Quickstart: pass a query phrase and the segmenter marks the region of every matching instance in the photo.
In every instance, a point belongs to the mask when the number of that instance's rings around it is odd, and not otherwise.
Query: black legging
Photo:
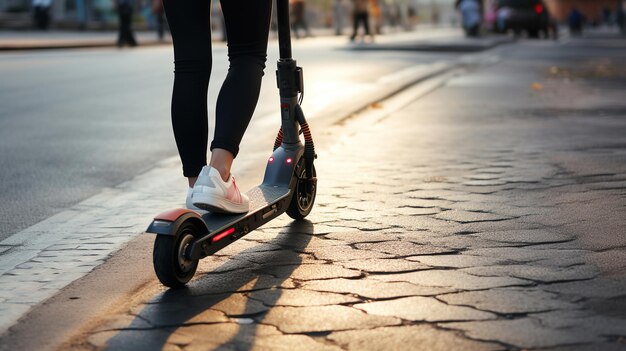
[[[119,30],[117,45],[120,47],[126,44],[133,46],[137,45],[135,38],[132,31],[132,24],[133,8],[130,4],[126,3],[120,3],[118,6]]]
[[[185,177],[196,177],[206,162],[208,130],[207,94],[211,68],[210,0],[164,0],[164,8],[174,43],[175,73],[171,110],[174,133],[178,149],[183,165],[183,172]],[[222,0],[221,4],[226,26],[230,67],[217,99],[215,134],[211,146],[211,150],[218,148],[227,150],[237,157],[240,142],[252,116],[258,100],[266,57],[271,11],[271,0]]]
[[[360,23],[363,23],[364,28],[365,32],[365,35],[370,35],[369,22],[369,15],[367,11],[363,12],[354,12],[353,17],[353,33],[351,37],[351,41],[355,39],[357,35],[358,29]]]

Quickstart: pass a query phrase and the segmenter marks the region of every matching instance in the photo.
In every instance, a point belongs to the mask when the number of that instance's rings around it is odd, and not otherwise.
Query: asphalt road
[[[157,162],[177,155],[170,124],[169,108],[173,75],[173,54],[170,46],[128,50],[106,49],[12,53],[0,55],[0,207],[0,240],[79,202],[106,188],[120,184],[149,169]],[[358,52],[343,50],[345,42],[332,38],[297,42],[294,46],[294,56],[305,69],[306,89],[304,109],[314,116],[326,106],[338,103],[358,105],[364,90],[375,88],[380,79],[416,65],[452,59],[455,55],[381,51]],[[277,118],[277,91],[273,74],[278,48],[273,42],[269,49],[268,64],[258,107],[243,143],[255,143],[254,134],[273,125],[272,118]],[[211,136],[213,110],[220,85],[227,71],[226,47],[218,43],[214,49],[214,61],[209,96]]]

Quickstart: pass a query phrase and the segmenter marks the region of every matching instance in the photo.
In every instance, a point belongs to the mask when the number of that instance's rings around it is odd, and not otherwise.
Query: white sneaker
[[[199,175],[191,194],[191,199],[193,205],[205,210],[217,213],[245,213],[249,211],[249,200],[246,195],[242,194],[236,185],[234,177],[231,175],[228,181],[224,182],[218,170],[210,166],[204,166]]]
[[[193,205],[192,198],[192,188],[188,188],[185,204],[185,207],[188,209],[195,211],[203,211],[203,210]]]

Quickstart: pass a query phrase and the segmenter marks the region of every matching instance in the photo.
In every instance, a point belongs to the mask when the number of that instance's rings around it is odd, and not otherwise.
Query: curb
[[[14,45],[12,44],[4,45],[0,44],[0,52],[7,51],[42,51],[53,50],[74,49],[97,48],[113,48],[117,47],[114,39],[110,42],[89,42],[67,43],[60,43],[59,45],[47,44],[43,46],[23,44],[22,45],[18,44]],[[169,45],[172,43],[168,41],[161,42],[157,41],[151,42],[139,42],[137,47],[147,47],[165,45]]]

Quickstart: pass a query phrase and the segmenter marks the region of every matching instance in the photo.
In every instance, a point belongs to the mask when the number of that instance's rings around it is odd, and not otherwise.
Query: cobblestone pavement
[[[34,307],[53,296],[68,285],[100,266],[115,252],[142,233],[155,214],[166,209],[180,206],[185,195],[186,181],[180,175],[180,162],[177,156],[151,165],[151,169],[124,183],[111,188],[105,188],[99,193],[79,203],[0,241],[0,351],[4,345],[3,334]],[[318,111],[307,115],[316,121],[316,125],[331,124],[341,116],[345,116],[361,108],[367,108],[368,103],[389,95],[416,80],[423,80],[450,70],[455,64],[439,61],[435,62],[431,56],[427,63],[415,65],[387,75],[379,76],[380,82],[358,86],[360,100],[340,99],[327,108],[316,106]],[[264,161],[271,150],[265,146],[273,144],[275,133],[274,126],[270,129],[257,124],[253,142],[246,142],[242,147],[242,154],[247,155],[247,159],[238,161],[236,173],[251,176],[239,178],[239,184],[244,189],[256,185],[258,176],[263,173]],[[21,216],[28,217],[38,210],[27,207],[29,212],[17,211]],[[314,89],[308,89],[309,100],[315,96]],[[469,61],[459,58],[463,62]]]
[[[377,122],[354,120],[342,129],[346,131],[331,148],[319,151],[319,194],[309,222],[294,223],[284,216],[202,262],[188,289],[167,291],[152,284],[153,293],[121,307],[67,345],[77,349],[206,350],[210,349],[327,350],[474,350],[537,349],[626,350],[626,234],[626,161],[626,108],[622,100],[624,71],[616,63],[620,51],[610,51],[614,59],[596,59],[584,53],[585,41],[562,46],[533,42],[505,50],[501,63],[456,77],[440,89]],[[624,45],[615,40],[594,45]]]

